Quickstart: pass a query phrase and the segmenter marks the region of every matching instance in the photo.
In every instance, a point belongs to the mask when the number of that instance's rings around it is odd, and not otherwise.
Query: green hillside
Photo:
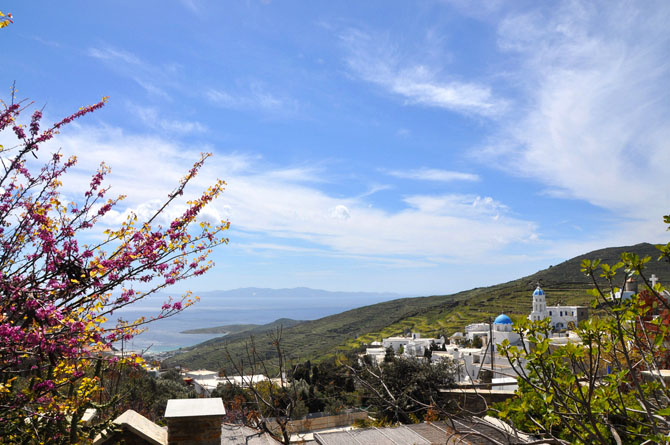
[[[227,335],[243,333],[250,334],[256,334],[266,332],[280,326],[284,328],[292,327],[304,321],[285,318],[281,318],[270,323],[261,325],[257,324],[235,324],[187,330],[180,332],[184,334],[227,334]]]
[[[547,293],[547,304],[588,304],[591,299],[584,291],[592,286],[589,279],[581,274],[580,265],[582,258],[601,259],[606,263],[615,264],[622,252],[634,252],[641,256],[651,255],[653,260],[649,264],[649,274],[654,273],[663,281],[670,282],[670,267],[655,261],[659,253],[653,245],[645,243],[631,246],[601,249],[575,258],[528,276],[507,283],[446,295],[399,299],[363,307],[315,320],[301,323],[284,329],[282,345],[288,357],[294,360],[307,360],[320,361],[341,351],[359,348],[372,341],[409,331],[419,332],[424,336],[449,335],[464,328],[469,323],[486,320],[504,312],[513,318],[527,316],[531,308],[531,295],[538,281]],[[192,368],[231,369],[223,349],[225,343],[234,357],[243,357],[250,332],[241,332],[212,340],[183,350],[178,354],[164,361],[165,366],[180,365]],[[272,358],[273,350],[268,337],[255,331],[256,345],[261,357]]]

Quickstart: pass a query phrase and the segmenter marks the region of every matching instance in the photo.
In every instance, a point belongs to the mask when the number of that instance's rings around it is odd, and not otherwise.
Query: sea
[[[331,292],[306,288],[288,289],[272,289],[246,288],[234,290],[202,293],[200,301],[176,315],[165,319],[156,320],[148,324],[145,331],[123,344],[116,344],[117,349],[122,346],[126,350],[157,354],[195,345],[210,339],[222,336],[222,334],[184,334],[185,330],[214,327],[235,324],[266,324],[281,318],[288,318],[296,320],[313,320],[362,306],[401,297],[396,293]],[[115,311],[108,324],[119,318],[131,321],[143,316],[148,317],[157,314],[167,295],[154,295],[125,308]]]

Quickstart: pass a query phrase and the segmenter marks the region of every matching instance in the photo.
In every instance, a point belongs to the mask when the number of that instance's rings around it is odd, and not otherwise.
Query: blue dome
[[[513,324],[512,320],[506,315],[505,314],[501,314],[494,320],[494,324]]]
[[[541,286],[537,286],[536,290],[533,292],[533,296],[541,296],[545,295],[544,291],[539,287]]]

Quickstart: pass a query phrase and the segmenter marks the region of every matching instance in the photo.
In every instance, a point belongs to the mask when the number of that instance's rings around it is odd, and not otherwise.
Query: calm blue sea
[[[158,353],[195,345],[220,335],[208,335],[181,334],[186,330],[234,324],[265,324],[281,318],[289,318],[297,320],[311,320],[338,313],[361,306],[391,299],[398,296],[393,294],[335,293],[304,288],[279,290],[250,288],[229,291],[201,294],[201,301],[173,317],[156,321],[149,324],[146,331],[124,345],[124,348],[136,351],[149,348],[149,352]],[[164,296],[151,296],[146,299],[115,312],[112,319],[120,317],[128,321],[157,313],[165,298]]]
[[[340,312],[338,307],[330,310],[306,308],[292,309],[271,308],[237,309],[229,308],[224,310],[210,309],[200,309],[196,305],[171,318],[156,321],[147,325],[147,331],[134,338],[125,348],[133,350],[143,350],[150,347],[151,352],[163,352],[197,344],[221,335],[182,334],[181,332],[186,330],[234,324],[263,324],[271,322],[279,318],[290,318],[302,320],[314,319]],[[123,310],[124,319],[134,319],[149,313],[146,309]]]

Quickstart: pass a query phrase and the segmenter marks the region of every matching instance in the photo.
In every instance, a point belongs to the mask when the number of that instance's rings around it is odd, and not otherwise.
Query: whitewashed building
[[[371,357],[372,360],[378,364],[382,363],[383,362],[386,355],[386,349],[382,347],[369,347],[367,348],[366,349],[366,355]]]
[[[493,339],[493,345],[501,345],[506,339],[510,344],[514,345],[520,342],[520,335],[513,330],[513,323],[509,316],[501,314],[494,320],[492,329]]]
[[[478,337],[488,337],[490,333],[490,327],[489,323],[473,323],[465,326],[465,336],[466,340],[471,341]]]
[[[495,345],[501,344],[504,340],[508,340],[513,345],[520,341],[520,336],[513,329],[513,323],[509,316],[501,313],[493,322],[492,326],[488,323],[474,323],[466,326],[465,330],[466,334],[465,336],[467,340],[472,341],[478,337],[482,339],[483,345],[487,344],[491,335]]]
[[[532,321],[540,321],[549,318],[551,327],[555,330],[565,330],[572,326],[577,326],[579,322],[588,319],[588,308],[584,306],[546,306],[545,291],[538,285],[533,294],[532,312],[527,318]]]
[[[203,369],[197,370],[187,371],[183,374],[186,378],[197,379],[209,379],[218,377],[219,373],[216,371],[212,371]]]
[[[200,396],[206,397],[210,397],[212,393],[217,387],[221,380],[218,376],[217,377],[199,378],[192,380],[193,387],[196,393]]]
[[[445,344],[445,340],[443,336],[438,339],[434,338],[421,338],[420,333],[412,333],[409,337],[402,336],[384,338],[382,341],[383,348],[387,348],[392,347],[395,353],[397,353],[402,345],[403,349],[403,354],[407,356],[423,356],[425,350],[430,348],[433,343],[440,347]]]

